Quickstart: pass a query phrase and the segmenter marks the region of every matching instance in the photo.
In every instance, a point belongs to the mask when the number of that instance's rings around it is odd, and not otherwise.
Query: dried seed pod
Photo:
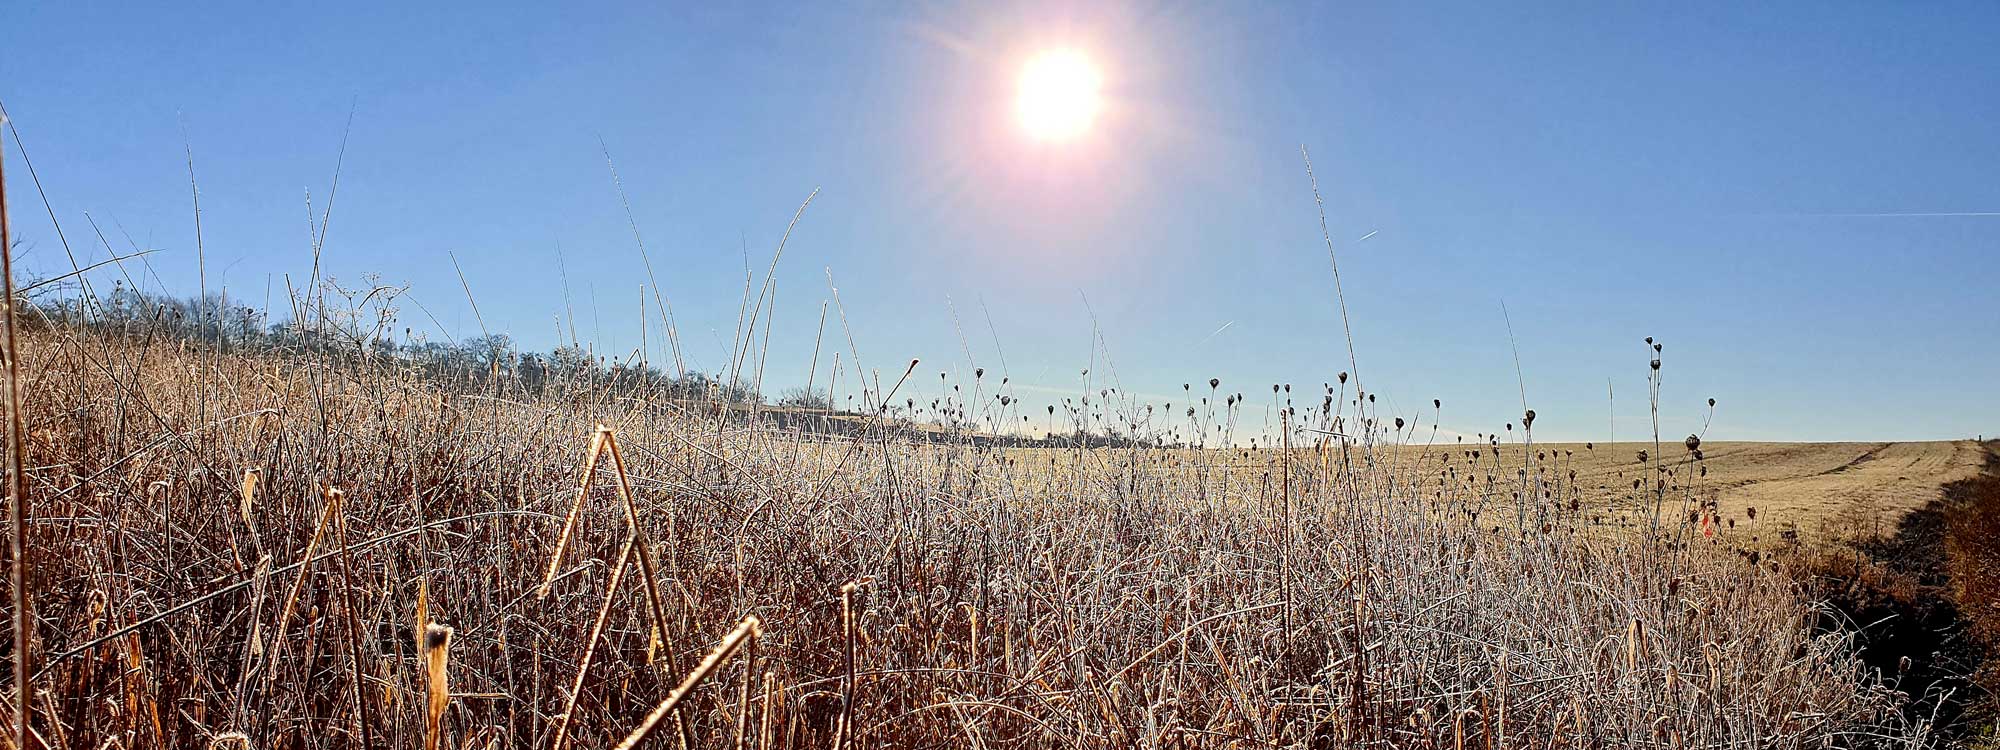
[[[439,747],[442,739],[442,716],[449,703],[448,668],[450,647],[454,630],[448,626],[432,622],[426,625],[423,636],[423,649],[426,662],[426,676],[427,699],[425,746],[426,750],[434,750]]]

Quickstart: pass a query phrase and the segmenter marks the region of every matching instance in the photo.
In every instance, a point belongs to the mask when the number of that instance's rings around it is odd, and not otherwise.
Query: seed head
[[[432,651],[446,647],[455,631],[450,627],[433,622],[426,626],[424,636],[424,646],[427,651]]]

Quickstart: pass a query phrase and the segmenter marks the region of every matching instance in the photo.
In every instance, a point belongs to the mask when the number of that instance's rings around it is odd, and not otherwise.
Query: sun
[[[1088,57],[1075,50],[1062,49],[1042,52],[1029,60],[1021,72],[1016,103],[1017,115],[1022,126],[1031,137],[1044,141],[1069,141],[1088,131],[1101,108],[1100,88],[1102,80],[1098,69]]]

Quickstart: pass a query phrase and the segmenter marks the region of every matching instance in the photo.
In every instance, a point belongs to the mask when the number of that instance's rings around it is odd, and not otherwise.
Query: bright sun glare
[[[1019,79],[1017,114],[1022,125],[1033,138],[1045,141],[1066,141],[1081,135],[1090,127],[1101,106],[1099,91],[1102,78],[1091,60],[1075,50],[1054,50],[1040,53],[1026,63]]]

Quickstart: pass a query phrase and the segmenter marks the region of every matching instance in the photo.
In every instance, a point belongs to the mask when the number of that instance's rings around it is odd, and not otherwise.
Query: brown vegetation
[[[56,328],[24,334],[36,620],[34,731],[52,747],[599,747],[624,739],[653,746],[810,747],[1514,746],[1813,747],[1922,742],[1926,729],[1852,652],[1848,630],[1826,628],[1807,595],[1772,564],[1732,555],[1686,522],[1616,534],[1575,501],[1585,491],[1547,459],[1447,449],[1401,458],[1372,439],[1291,445],[1252,453],[1092,447],[1058,450],[893,439],[880,431],[829,440],[712,410],[581,387],[525,393],[503,376],[451,391],[385,360],[219,353],[199,343]],[[1701,508],[1699,473],[1660,459],[1656,500]],[[1366,400],[1343,393],[1331,417],[1363,423]],[[965,412],[1021,407],[971,402]]]
[[[1788,572],[1806,583],[1816,598],[1829,602],[1826,627],[1856,630],[1860,656],[1879,671],[1893,675],[1899,688],[1918,698],[1906,708],[1990,744],[1995,738],[1995,721],[2000,718],[2000,624],[2000,521],[2000,455],[1993,444],[1966,443],[1982,455],[1981,471],[1944,484],[1930,501],[1903,516],[1891,532],[1855,539],[1843,544],[1789,544],[1780,551]]]

